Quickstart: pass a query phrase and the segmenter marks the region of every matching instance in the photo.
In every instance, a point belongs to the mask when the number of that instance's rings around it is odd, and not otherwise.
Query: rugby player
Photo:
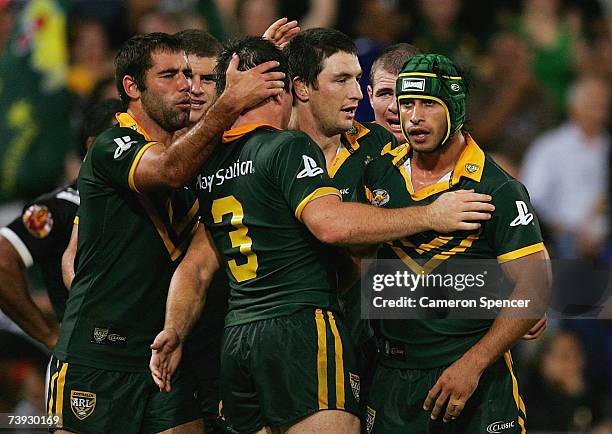
[[[462,128],[465,117],[466,84],[464,79],[450,59],[438,54],[419,54],[409,58],[396,80],[396,92],[402,130],[407,143],[396,148],[366,167],[361,199],[383,208],[426,205],[446,191],[457,189],[470,189],[491,195],[496,209],[492,217],[477,230],[451,232],[448,236],[432,230],[381,246],[377,258],[401,260],[414,273],[428,273],[447,261],[457,258],[497,259],[501,268],[513,284],[512,299],[534,298],[529,318],[512,318],[499,316],[494,320],[380,320],[381,352],[368,401],[366,420],[367,431],[374,433],[404,432],[437,433],[441,432],[466,433],[485,432],[496,422],[508,432],[525,432],[525,407],[519,393],[509,348],[534,325],[545,309],[550,285],[549,268],[540,230],[525,188],[497,165]]]

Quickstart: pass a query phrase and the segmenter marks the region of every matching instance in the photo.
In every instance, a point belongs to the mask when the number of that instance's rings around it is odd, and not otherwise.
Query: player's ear
[[[129,98],[136,99],[140,98],[140,91],[133,77],[129,75],[125,75],[123,78],[122,83],[124,89]]]
[[[367,91],[369,102],[372,108],[373,108],[373,102],[372,98],[373,96],[373,89],[371,85],[367,85]]]
[[[292,79],[293,85],[294,94],[299,101],[303,102],[307,102],[309,99],[309,93],[308,88],[304,81],[298,76],[297,76]]]

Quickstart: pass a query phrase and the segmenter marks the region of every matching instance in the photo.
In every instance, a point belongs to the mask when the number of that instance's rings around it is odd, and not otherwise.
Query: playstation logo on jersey
[[[323,174],[324,170],[317,165],[316,161],[312,158],[306,155],[302,155],[303,160],[304,164],[304,169],[297,174],[297,178],[299,179],[307,177],[314,177]]]
[[[131,148],[132,144],[136,143],[136,141],[130,140],[130,136],[126,136],[119,138],[115,138],[114,141],[117,145],[118,146],[115,151],[114,156],[115,159],[118,159],[123,153]]]
[[[533,214],[528,212],[528,208],[525,202],[521,201],[515,201],[518,211],[518,215],[510,224],[511,228],[520,225],[527,225],[532,222],[533,218],[534,218]]]
[[[376,206],[381,207],[385,205],[389,202],[390,197],[388,192],[385,190],[381,189],[377,189],[373,191],[371,201],[370,199],[371,204]]]
[[[425,79],[423,78],[404,78],[402,82],[402,92],[405,91],[412,90],[419,91],[423,92],[425,89]]]

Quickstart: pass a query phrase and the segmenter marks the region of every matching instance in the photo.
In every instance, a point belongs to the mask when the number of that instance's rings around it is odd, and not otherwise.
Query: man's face
[[[400,114],[404,132],[412,149],[417,152],[426,153],[434,152],[438,147],[446,135],[447,129],[446,111],[442,105],[436,101],[425,99],[407,99],[400,100]]]
[[[216,65],[216,57],[201,57],[191,54],[187,58],[192,71],[191,100],[191,108],[189,120],[194,125],[208,110],[216,98],[216,85],[214,79],[214,69]]]
[[[375,115],[375,121],[393,134],[400,144],[405,141],[402,133],[395,94],[396,76],[380,67],[374,72],[372,84],[368,86],[369,99]]]
[[[184,128],[187,124],[189,118],[190,102],[190,97],[189,93],[191,72],[185,55],[181,52],[161,52],[152,52],[152,67],[146,71],[145,80],[145,90],[141,91],[141,99],[145,112],[165,130],[171,132]]]
[[[357,56],[344,52],[338,52],[324,60],[322,70],[317,79],[318,88],[309,87],[309,101],[311,112],[324,134],[330,137],[346,131],[352,127],[358,103],[363,97],[359,84],[362,71]]]

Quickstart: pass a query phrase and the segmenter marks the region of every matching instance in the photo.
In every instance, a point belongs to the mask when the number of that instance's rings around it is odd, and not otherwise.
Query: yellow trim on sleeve
[[[79,217],[80,216],[76,215],[73,221],[73,224],[78,225],[79,223]]]
[[[297,219],[301,221],[301,215],[306,205],[311,201],[320,197],[328,195],[336,195],[342,199],[340,192],[337,188],[331,187],[320,187],[315,190],[302,200],[298,206],[295,211],[295,215]]]
[[[149,142],[142,147],[138,152],[133,161],[129,172],[128,179],[129,188],[138,193],[140,193],[136,187],[134,180],[134,176],[136,168],[142,157],[145,151],[154,145],[158,144],[160,142]]]
[[[317,346],[317,366],[318,388],[318,394],[319,410],[323,410],[329,408],[328,397],[327,372],[327,354],[326,331],[326,327],[322,309],[316,309],[315,313],[315,317],[317,332],[317,337],[318,341]]]
[[[502,263],[516,259],[544,250],[544,245],[542,242],[535,244],[518,249],[498,256],[497,257],[498,262]]]

